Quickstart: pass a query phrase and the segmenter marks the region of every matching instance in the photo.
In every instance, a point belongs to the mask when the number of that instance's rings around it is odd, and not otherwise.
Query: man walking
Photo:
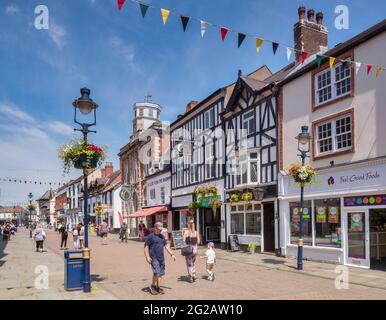
[[[145,227],[146,227],[142,220],[140,220],[140,222],[138,226],[139,236],[140,241],[143,241],[144,239],[144,235]]]
[[[153,273],[152,283],[149,287],[149,292],[153,295],[160,293],[164,295],[164,290],[160,288],[161,277],[165,275],[165,267],[164,248],[170,255],[175,262],[176,258],[171,250],[165,238],[161,233],[163,229],[162,223],[158,222],[154,226],[154,233],[151,233],[145,241],[144,250],[145,257],[147,262],[151,265]]]

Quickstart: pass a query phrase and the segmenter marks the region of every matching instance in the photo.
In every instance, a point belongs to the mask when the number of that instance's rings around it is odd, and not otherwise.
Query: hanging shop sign
[[[133,199],[133,194],[134,192],[132,188],[128,187],[122,187],[121,191],[120,191],[119,195],[122,200],[127,202]]]
[[[355,206],[353,207],[362,206],[369,206],[386,205],[386,195],[376,195],[372,196],[365,196],[349,197],[345,197],[344,200],[344,206]]]

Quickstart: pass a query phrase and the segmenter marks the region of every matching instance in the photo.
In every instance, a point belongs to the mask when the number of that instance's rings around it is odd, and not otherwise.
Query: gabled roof
[[[102,191],[103,193],[111,190],[115,188],[121,181],[122,180],[120,170],[118,170],[114,172],[107,177],[106,176],[107,180],[106,183]]]
[[[49,190],[48,190],[38,199],[36,200],[39,201],[47,201],[54,197],[55,195],[54,191],[51,189]],[[57,189],[60,190],[61,188]],[[61,187],[63,188],[65,187]]]

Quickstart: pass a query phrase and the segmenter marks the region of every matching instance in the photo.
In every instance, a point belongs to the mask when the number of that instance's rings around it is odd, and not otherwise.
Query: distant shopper
[[[61,250],[67,250],[67,244],[68,234],[68,230],[66,229],[64,225],[62,225],[61,236]]]
[[[176,258],[167,243],[164,236],[161,233],[163,228],[162,223],[158,222],[154,226],[154,233],[151,233],[146,240],[144,247],[144,254],[147,262],[151,265],[153,273],[152,283],[149,287],[149,292],[153,295],[160,293],[160,294],[164,294],[164,290],[160,286],[161,279],[165,274],[165,267],[164,248],[168,252],[175,262]]]
[[[36,252],[43,252],[43,245],[44,241],[46,238],[46,234],[40,223],[39,223],[36,228],[35,228],[33,237],[36,243]]]
[[[123,223],[120,229],[120,238],[122,243],[125,239],[126,244],[127,243],[128,239],[128,227],[126,223],[127,222],[123,222]]]
[[[140,220],[140,222],[138,226],[139,237],[140,241],[144,241],[144,239],[145,235],[144,235],[146,227],[142,220]]]
[[[73,243],[74,249],[79,249],[79,227],[78,225],[74,227],[73,226],[72,235],[73,239]]]
[[[100,228],[100,232],[102,239],[102,243],[105,244],[106,244],[109,230],[109,227],[106,220],[105,220],[101,223]]]
[[[9,223],[5,223],[7,224],[3,227],[2,235],[3,233],[3,241],[7,241],[10,240],[11,236],[11,228]]]
[[[213,242],[209,242],[207,245],[207,249],[204,256],[200,257],[202,258],[206,258],[207,259],[206,264],[206,270],[208,275],[207,279],[211,281],[214,281],[214,267],[216,263],[216,254],[214,250],[214,244]]]
[[[78,229],[79,239],[79,248],[82,249],[84,245],[84,232],[85,228],[83,224],[84,223],[79,223]]]
[[[191,248],[191,254],[185,256],[187,269],[189,277],[189,282],[191,283],[195,281],[196,281],[196,268],[195,264],[198,251],[198,245],[200,244],[200,240],[199,233],[195,230],[195,226],[193,218],[188,221],[188,229],[185,230],[183,234],[183,242],[188,246]]]

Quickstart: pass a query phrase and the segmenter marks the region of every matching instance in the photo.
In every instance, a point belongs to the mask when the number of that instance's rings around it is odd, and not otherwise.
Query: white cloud
[[[50,24],[48,32],[49,36],[54,43],[61,49],[65,44],[65,40],[67,36],[67,33],[64,27],[55,23],[51,21]]]
[[[13,15],[19,13],[20,11],[19,7],[16,5],[12,4],[8,6],[7,5],[5,12],[9,15]]]
[[[23,121],[30,123],[32,123],[35,121],[33,117],[18,108],[18,107],[5,104],[0,104],[0,114],[4,114],[6,116],[11,119]]]
[[[97,0],[89,0],[89,3],[92,5],[94,5],[96,1]]]
[[[54,121],[49,124],[48,125],[47,127],[53,132],[61,135],[68,136],[74,133],[74,132],[73,128],[66,124],[62,122],[58,121]]]
[[[141,72],[140,71],[134,60],[135,56],[135,51],[133,47],[126,44],[119,38],[115,36],[110,39],[110,44],[113,48],[113,51],[119,55],[122,60],[123,58],[123,62],[126,62],[134,71],[139,72]]]

